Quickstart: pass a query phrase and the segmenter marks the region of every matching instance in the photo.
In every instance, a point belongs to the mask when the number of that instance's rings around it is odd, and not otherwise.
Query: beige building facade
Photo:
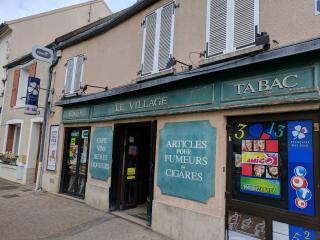
[[[33,60],[30,54],[24,58],[16,65],[9,65],[12,60],[20,58],[31,51],[32,46],[37,44],[43,46],[48,45],[52,42],[54,38],[106,16],[111,13],[109,9],[103,1],[92,1],[16,20],[9,21],[0,26],[3,31],[0,39],[1,59],[1,68],[0,72],[1,80],[1,103],[2,107],[1,116],[1,152],[4,157],[0,169],[0,176],[9,180],[25,184],[34,184],[37,177],[37,171],[41,141],[44,111],[48,86],[49,70],[50,64],[39,61]],[[28,77],[32,76],[41,79],[39,94],[39,107],[37,115],[25,115],[25,102],[28,86]],[[6,153],[12,153],[11,159],[5,158]],[[40,37],[38,32],[42,32]]]
[[[97,22],[93,28],[81,29],[55,40],[53,49],[59,53],[59,61],[53,70],[54,74],[52,102],[46,131],[47,135],[43,163],[42,190],[63,194],[82,199],[89,205],[150,225],[152,229],[173,239],[290,239],[299,236],[315,239],[319,238],[319,170],[319,125],[318,113],[319,105],[319,59],[317,55],[320,48],[318,28],[320,20],[316,13],[317,1],[213,1],[176,0],[172,1],[140,1],[128,9]]]

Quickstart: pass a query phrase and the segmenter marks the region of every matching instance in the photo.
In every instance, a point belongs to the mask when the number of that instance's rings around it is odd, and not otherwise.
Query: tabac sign
[[[162,193],[168,195],[196,201],[206,203],[210,197],[214,196],[214,180],[216,136],[216,129],[212,127],[209,121],[196,121],[192,122],[167,123],[160,132],[160,143],[158,161],[158,172],[157,183]]]
[[[275,96],[287,95],[293,93],[295,94],[300,93],[302,94],[306,92],[315,91],[314,72],[314,67],[308,67],[306,68],[301,68],[294,71],[285,71],[272,74],[256,76],[255,77],[228,81],[222,83],[221,94],[221,102],[237,101],[242,100],[256,99],[268,97]]]

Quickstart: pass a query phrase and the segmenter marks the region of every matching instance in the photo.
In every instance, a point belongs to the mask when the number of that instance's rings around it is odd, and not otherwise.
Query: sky
[[[59,8],[81,3],[85,2],[90,0],[0,0],[0,23],[11,20],[28,16],[47,11],[53,10]],[[105,0],[112,12],[116,12],[130,6],[136,2],[136,0]]]

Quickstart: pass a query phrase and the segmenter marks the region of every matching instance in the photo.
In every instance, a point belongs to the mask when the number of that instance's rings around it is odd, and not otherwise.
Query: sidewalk
[[[73,240],[85,240],[89,239],[102,240],[143,240],[165,240],[166,238],[153,232],[149,229],[127,221],[107,213],[93,209],[83,203],[68,199],[55,195],[35,191],[29,187],[13,183],[0,179],[0,239],[7,240],[26,240],[45,239],[56,240],[60,239]]]

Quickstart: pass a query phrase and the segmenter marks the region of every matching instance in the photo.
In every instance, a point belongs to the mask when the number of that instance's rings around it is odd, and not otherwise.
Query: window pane
[[[274,121],[252,122],[238,122],[233,124],[232,141],[232,196],[236,199],[273,206],[289,210],[289,211],[313,216],[315,214],[314,193],[313,132],[313,124],[312,120],[295,120],[293,121]]]
[[[21,69],[20,72],[20,76],[19,80],[18,91],[16,105],[18,107],[23,107],[25,104],[25,99],[27,91],[28,77],[29,75],[27,70],[23,69]]]
[[[16,155],[18,155],[19,146],[20,142],[20,136],[21,128],[20,126],[16,126],[15,132],[15,136],[14,149],[13,153]]]
[[[320,0],[316,0],[316,5],[317,13],[320,13]]]
[[[233,154],[232,175],[233,181],[232,188],[234,197],[242,200],[266,204],[283,208],[287,208],[287,160],[287,141],[286,122],[281,121],[277,122],[255,122],[251,123],[245,122],[237,123],[233,125]]]

